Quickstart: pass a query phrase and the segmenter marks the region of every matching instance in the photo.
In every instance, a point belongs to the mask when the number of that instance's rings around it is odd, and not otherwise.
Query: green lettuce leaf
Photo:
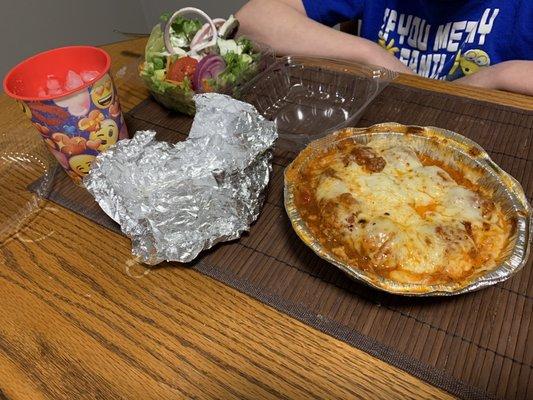
[[[163,80],[157,78],[156,74],[148,77],[143,77],[144,80],[152,94],[161,104],[170,109],[190,115],[194,115],[195,110],[193,98],[194,94],[190,80],[186,77],[181,83],[173,83]]]
[[[248,54],[238,54],[230,52],[223,56],[226,63],[226,69],[217,77],[215,87],[218,90],[222,90],[234,85],[239,84],[251,78],[257,69],[257,65],[253,57]]]
[[[166,64],[166,58],[168,54],[166,50],[163,37],[163,33],[159,24],[153,28],[145,48],[145,61],[153,63],[157,66],[157,70],[158,69],[164,68]]]
[[[178,15],[172,23],[171,27],[174,32],[176,37],[180,38],[185,39],[187,43],[190,43],[194,36],[202,26],[202,23],[198,20],[192,19],[188,19]],[[172,13],[163,13],[160,18],[161,22],[166,22],[170,17]]]
[[[253,54],[254,52],[254,48],[253,44],[251,40],[243,36],[240,37],[236,39],[236,43],[242,47],[242,52],[248,54]]]

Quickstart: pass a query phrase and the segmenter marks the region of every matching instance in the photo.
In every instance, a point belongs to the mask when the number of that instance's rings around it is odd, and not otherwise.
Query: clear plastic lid
[[[56,161],[49,152],[36,129],[32,127],[29,120],[24,120],[25,116],[21,111],[20,119],[25,122],[13,129],[0,131],[0,245],[7,241],[28,223],[45,204],[44,198],[48,195],[52,185],[52,180],[55,169]]]
[[[382,67],[368,66],[337,60],[289,56],[278,60],[262,73],[238,89],[237,95],[239,99],[253,104],[264,117],[275,122],[280,136],[279,146],[297,151],[311,141],[341,128],[354,125],[368,105],[398,74]]]

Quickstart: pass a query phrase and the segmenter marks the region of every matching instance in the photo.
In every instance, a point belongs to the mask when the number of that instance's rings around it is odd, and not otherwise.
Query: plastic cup
[[[96,156],[120,140],[128,137],[127,127],[124,122],[116,90],[110,72],[111,57],[101,49],[89,46],[70,46],[47,51],[28,58],[10,70],[4,79],[3,85],[5,93],[20,102],[23,110],[35,126],[49,150],[76,184],[81,185],[82,178],[89,172],[92,163]],[[91,79],[78,85],[72,85],[72,78],[70,87],[61,91],[54,89],[56,82],[59,87],[64,87],[70,70],[78,74],[87,71],[92,71],[89,75]]]

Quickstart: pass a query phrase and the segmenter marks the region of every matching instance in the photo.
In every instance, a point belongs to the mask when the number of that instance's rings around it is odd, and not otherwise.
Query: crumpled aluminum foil
[[[188,139],[173,145],[155,140],[155,131],[138,131],[133,139],[121,141],[97,157],[90,172],[84,179],[84,185],[106,213],[120,225],[122,230],[132,240],[132,253],[142,262],[154,265],[164,260],[186,262],[193,260],[202,250],[207,249],[219,242],[238,238],[258,216],[264,199],[263,191],[268,183],[271,170],[272,147],[277,137],[275,125],[261,116],[252,105],[235,100],[225,95],[210,93],[195,96],[197,111]]]

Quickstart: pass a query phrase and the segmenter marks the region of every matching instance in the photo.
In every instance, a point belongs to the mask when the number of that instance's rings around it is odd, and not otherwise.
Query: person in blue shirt
[[[533,1],[526,0],[308,0],[251,0],[236,14],[241,24],[240,32],[273,48],[280,54],[293,54],[344,59],[369,64],[380,65],[399,72],[413,73],[430,78],[453,81],[469,85],[533,95]],[[356,21],[359,35],[351,35],[330,27],[346,21]]]

